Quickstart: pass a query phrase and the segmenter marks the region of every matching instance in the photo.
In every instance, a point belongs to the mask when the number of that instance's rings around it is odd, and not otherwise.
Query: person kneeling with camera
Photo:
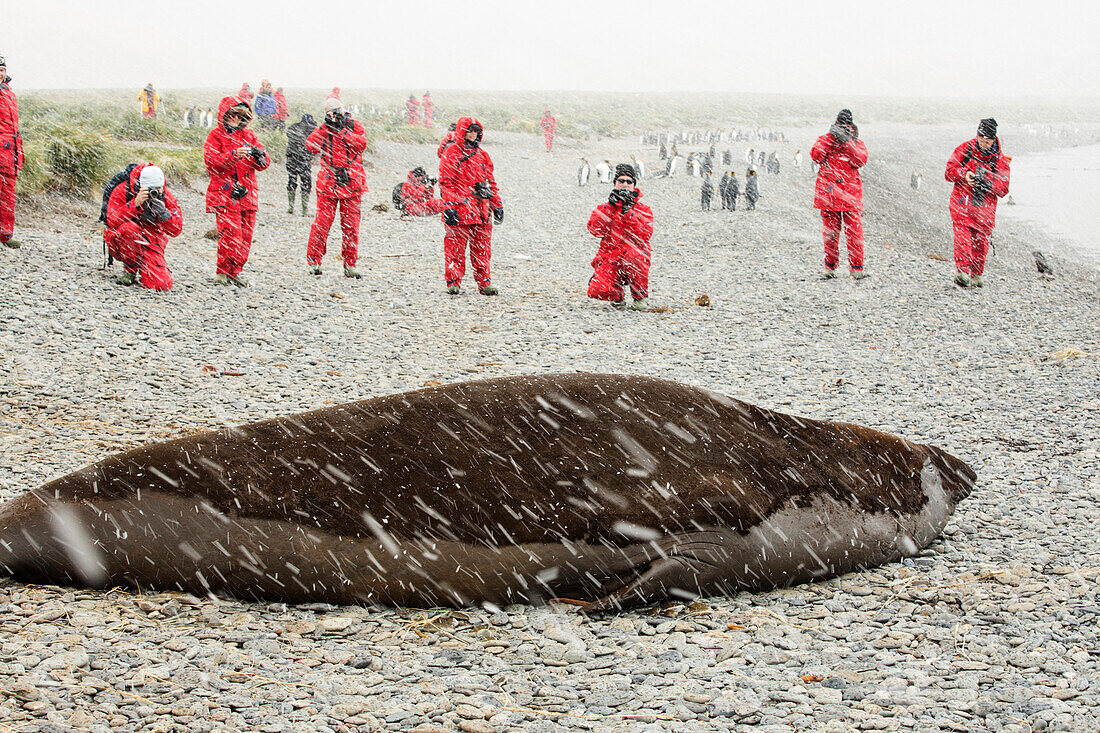
[[[648,281],[651,258],[650,238],[653,232],[653,213],[649,207],[638,202],[642,192],[636,188],[636,173],[632,165],[624,163],[616,166],[613,187],[606,203],[602,203],[592,212],[587,226],[592,235],[600,238],[599,248],[591,264],[594,269],[588,288],[588,297],[608,301],[620,308],[625,306],[624,286],[628,286],[633,300],[632,310],[645,310],[648,306]]]
[[[240,276],[247,261],[255,228],[258,205],[258,188],[255,171],[266,169],[270,164],[270,160],[255,134],[246,127],[252,118],[252,112],[247,102],[236,96],[226,96],[219,103],[219,125],[210,131],[204,146],[204,160],[210,179],[206,195],[206,210],[216,215],[216,224],[219,235],[215,284],[248,287],[249,283]]]
[[[151,164],[142,164],[134,167],[127,182],[114,188],[107,204],[107,230],[103,236],[110,255],[124,263],[124,273],[115,281],[122,285],[134,285],[138,280],[138,273],[142,287],[163,291],[169,290],[174,283],[164,255],[168,240],[179,235],[182,230],[181,208],[166,184],[165,175],[161,169]]]
[[[316,179],[316,214],[310,233],[307,248],[307,263],[311,274],[320,275],[322,260],[327,250],[327,237],[339,206],[342,236],[342,255],[345,276],[357,279],[361,277],[356,268],[362,196],[368,190],[361,158],[368,142],[363,126],[342,109],[341,101],[331,96],[324,104],[325,115],[323,124],[307,137],[305,145],[310,152],[320,154],[321,166]]]

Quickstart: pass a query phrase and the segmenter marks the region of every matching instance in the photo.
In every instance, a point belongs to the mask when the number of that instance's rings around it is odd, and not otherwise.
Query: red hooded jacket
[[[440,160],[439,177],[440,197],[448,207],[457,210],[461,224],[468,225],[484,224],[492,222],[492,211],[503,206],[495,179],[493,163],[489,155],[480,146],[482,134],[478,132],[478,146],[472,147],[465,140],[467,129],[474,124],[481,126],[475,118],[463,117],[458,119],[454,133],[456,143],[446,147]],[[474,196],[474,184],[483,180],[489,184],[491,195],[490,199],[480,199]]]
[[[949,209],[952,220],[987,234],[993,232],[998,200],[1008,194],[1011,158],[1002,154],[999,138],[995,138],[995,145],[987,152],[982,152],[975,138],[958,146],[950,157],[945,170],[945,179],[954,184],[949,204]],[[973,201],[973,187],[966,182],[966,172],[974,173],[979,166],[991,172],[991,193],[986,195],[981,205],[975,205]]]
[[[866,146],[861,139],[854,138],[845,143],[838,145],[832,135],[827,133],[818,138],[811,150],[811,159],[821,166],[817,176],[813,207],[824,211],[863,211],[862,184],[859,168],[869,160]]]
[[[273,94],[276,104],[276,108],[275,119],[282,120],[287,120],[289,113],[289,108],[284,93],[277,91]]]
[[[444,150],[456,141],[455,133],[452,129],[444,137],[437,149],[437,157],[442,158]]]
[[[217,124],[209,133],[204,146],[204,160],[210,179],[206,195],[206,211],[212,212],[219,208],[231,211],[255,211],[258,207],[258,189],[255,171],[266,169],[270,164],[270,159],[264,150],[262,164],[258,163],[249,155],[234,159],[233,154],[236,149],[247,144],[263,148],[255,134],[248,127],[228,132],[224,124],[225,113],[234,106],[247,103],[235,96],[226,96],[219,103]],[[231,190],[236,181],[248,188],[248,194],[234,201],[231,197]]]
[[[22,142],[19,130],[19,117],[17,100],[8,83],[9,79],[5,79],[0,84],[0,174],[10,177],[15,177],[22,168],[24,160]]]
[[[108,201],[107,222],[109,229],[116,230],[127,221],[135,222],[149,241],[163,246],[167,244],[169,238],[180,236],[183,226],[181,208],[167,185],[163,188],[165,205],[172,216],[165,222],[150,222],[139,220],[139,215],[144,207],[134,207],[132,201],[139,189],[139,180],[141,172],[148,164],[139,164],[131,171],[129,181],[124,185],[119,185],[114,188]]]
[[[653,232],[653,212],[647,205],[638,203],[642,195],[639,189],[633,206],[624,215],[621,205],[613,205],[608,202],[601,203],[591,214],[587,227],[591,234],[602,239],[592,263],[592,267],[597,267],[603,262],[611,262],[624,258],[635,260],[641,255],[647,263],[651,255],[650,239]]]
[[[342,199],[360,196],[368,190],[362,160],[362,156],[367,144],[365,130],[359,121],[353,121],[353,129],[341,128],[337,133],[324,124],[316,128],[307,138],[305,143],[306,149],[315,154],[320,153],[321,166],[317,176],[317,185],[318,193],[333,198]],[[346,168],[350,177],[350,182],[346,185],[336,185],[335,170],[339,168]]]

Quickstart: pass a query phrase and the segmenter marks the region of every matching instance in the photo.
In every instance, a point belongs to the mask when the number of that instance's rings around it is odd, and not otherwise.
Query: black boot
[[[309,194],[304,192],[302,193],[301,200],[301,214],[303,217],[308,215]]]
[[[288,207],[287,214],[293,214],[294,209],[295,197],[296,189],[288,189]]]

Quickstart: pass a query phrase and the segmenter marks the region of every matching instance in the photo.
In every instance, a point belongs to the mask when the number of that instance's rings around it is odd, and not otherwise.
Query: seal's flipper
[[[673,597],[688,599],[700,595],[699,578],[713,568],[710,564],[693,557],[676,555],[664,557],[650,563],[641,570],[633,581],[595,601],[585,608],[586,612],[614,611],[646,604]]]

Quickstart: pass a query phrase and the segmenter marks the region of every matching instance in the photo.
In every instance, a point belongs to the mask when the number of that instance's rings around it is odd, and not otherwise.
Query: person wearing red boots
[[[400,196],[402,214],[409,216],[429,216],[433,214],[441,214],[446,207],[445,202],[434,197],[434,180],[429,178],[424,168],[418,166],[410,171],[406,181],[402,184]]]
[[[20,248],[20,243],[13,238],[15,220],[14,213],[16,181],[24,161],[22,141],[19,125],[19,111],[16,97],[10,86],[11,79],[7,74],[6,60],[0,55],[0,242],[11,249]]]
[[[828,133],[819,137],[811,150],[811,160],[820,167],[817,175],[813,207],[821,210],[825,256],[825,279],[833,278],[839,263],[839,243],[842,227],[846,230],[849,269],[852,277],[858,280],[865,278],[862,218],[863,201],[860,169],[868,160],[867,146],[860,139],[850,110],[842,109]]]
[[[123,262],[125,272],[115,281],[122,285],[132,285],[139,281],[143,287],[161,291],[169,290],[174,283],[165,259],[165,248],[169,239],[180,235],[183,226],[181,209],[174,196],[167,186],[164,173],[160,168],[151,164],[141,164],[132,168],[128,181],[115,187],[108,200],[107,227],[104,237],[110,256]]]
[[[219,235],[215,284],[248,287],[249,283],[241,275],[249,254],[255,227],[258,204],[258,188],[255,171],[266,169],[270,164],[270,159],[257,137],[247,126],[253,116],[248,103],[235,96],[227,96],[221,100],[218,110],[218,125],[209,133],[204,146],[204,161],[210,180],[206,194],[206,211],[216,215],[216,224]]]
[[[961,144],[955,149],[946,166],[944,179],[954,184],[949,204],[954,236],[955,283],[961,287],[983,287],[984,267],[995,222],[998,199],[1008,195],[1011,158],[1004,155],[997,133],[997,121],[991,117],[980,121],[975,138]]]
[[[456,122],[455,143],[444,148],[439,170],[440,197],[446,205],[442,216],[446,231],[444,241],[447,293],[458,295],[465,272],[466,250],[470,250],[470,260],[480,293],[488,296],[497,295],[499,291],[491,282],[490,270],[492,229],[494,224],[502,224],[504,220],[504,209],[495,178],[492,160],[481,144],[483,133],[482,125],[475,118],[463,117]]]
[[[417,126],[419,121],[419,102],[415,96],[411,94],[406,102],[406,107],[407,115],[406,120],[408,125]]]
[[[612,302],[616,307],[625,307],[624,286],[628,286],[633,300],[632,310],[645,310],[648,306],[648,281],[651,259],[650,239],[653,232],[653,213],[649,207],[638,202],[642,194],[636,187],[636,172],[631,164],[623,163],[616,166],[612,190],[606,203],[602,203],[592,212],[587,226],[592,235],[600,238],[599,248],[591,264],[595,271],[588,284],[588,297]]]
[[[556,118],[552,115],[550,109],[545,109],[540,122],[540,125],[544,133],[544,141],[548,153],[552,150],[557,124]]]
[[[325,116],[323,124],[306,138],[306,150],[319,155],[321,166],[316,179],[316,214],[310,233],[307,248],[307,263],[310,273],[320,276],[322,260],[327,251],[327,237],[339,207],[342,236],[342,255],[345,277],[358,279],[362,277],[356,269],[362,196],[368,190],[362,160],[362,156],[367,144],[366,133],[361,123],[352,119],[350,114],[345,113],[338,99],[330,98],[324,104]]]

